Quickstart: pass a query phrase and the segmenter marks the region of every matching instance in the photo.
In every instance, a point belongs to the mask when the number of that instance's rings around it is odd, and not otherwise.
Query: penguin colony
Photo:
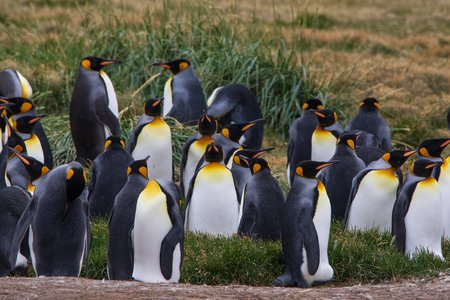
[[[409,257],[413,257],[420,251],[427,251],[442,259],[441,238],[450,238],[450,157],[442,157],[443,150],[450,144],[450,138],[424,140],[416,149],[393,150],[388,126],[380,114],[381,105],[375,97],[361,100],[359,112],[343,129],[334,110],[326,109],[320,99],[309,99],[303,103],[301,116],[290,126],[286,172],[290,190],[286,199],[263,156],[274,148],[261,149],[264,128],[261,111],[253,93],[241,84],[230,84],[216,89],[206,102],[201,86],[189,61],[181,59],[153,64],[172,72],[164,87],[164,98],[146,100],[144,113],[137,123],[127,146],[121,137],[117,98],[111,81],[103,68],[121,61],[90,56],[81,59],[70,106],[70,126],[77,156],[74,162],[54,168],[50,147],[40,122],[46,115],[36,113],[30,84],[17,70],[0,71],[0,169],[3,174],[0,179],[0,274],[5,276],[13,272],[26,273],[27,266],[31,264],[37,276],[79,276],[83,262],[88,262],[90,246],[90,217],[109,216],[109,238],[107,267],[109,279],[151,282],[178,282],[181,274],[185,231],[221,236],[243,235],[256,240],[281,240],[286,270],[272,283],[277,286],[307,287],[332,280],[334,272],[329,263],[327,252],[331,219],[343,219],[347,230],[375,230],[392,232],[397,248]],[[183,148],[179,186],[174,182],[171,131],[164,117],[171,117],[186,125],[197,124],[197,133],[190,137]],[[411,165],[409,174],[403,176],[400,167],[416,152],[418,157]],[[88,184],[85,168],[92,160],[92,174]],[[183,198],[185,202],[183,215],[180,206]]]

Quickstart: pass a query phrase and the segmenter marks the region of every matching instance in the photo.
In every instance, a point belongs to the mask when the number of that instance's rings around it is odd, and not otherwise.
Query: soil
[[[180,284],[151,284],[129,281],[121,281],[93,280],[78,278],[55,277],[51,278],[29,278],[7,277],[0,279],[0,299],[29,299],[33,298],[46,299],[117,299],[146,299],[150,298],[165,299],[180,299],[185,298],[206,299],[274,299],[294,298],[311,299],[438,299],[448,298],[450,294],[450,276],[442,276],[437,278],[427,279],[417,279],[377,284],[367,284],[344,287],[329,287],[325,286],[307,289],[266,287],[256,287],[235,285],[227,286],[215,286]]]

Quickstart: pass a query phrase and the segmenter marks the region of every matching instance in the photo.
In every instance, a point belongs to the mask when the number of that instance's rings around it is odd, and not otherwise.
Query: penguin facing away
[[[280,188],[276,180],[272,175],[268,164],[263,158],[247,158],[243,156],[238,157],[251,171],[252,176],[245,185],[242,194],[240,206],[238,234],[248,236],[253,239],[270,240],[280,240],[281,236],[281,215],[285,200],[284,195]]]
[[[420,158],[411,165],[411,172],[407,177],[394,207],[393,214],[393,230],[392,232],[395,237],[396,247],[411,259],[418,254],[418,251],[426,251],[433,254],[444,261],[441,244],[442,226],[442,200],[440,196],[439,186],[436,180],[431,175],[434,168],[442,164],[442,162],[436,162],[427,158]]]
[[[163,104],[163,99],[150,99],[145,102],[144,109],[145,113],[138,122],[131,136],[127,150],[136,161],[145,157],[150,156],[147,163],[149,179],[156,178],[173,181],[172,141],[170,128],[164,120],[160,117]]]
[[[343,133],[338,140],[335,153],[331,159],[333,161],[338,161],[341,163],[332,165],[323,170],[319,173],[318,177],[325,186],[330,200],[332,211],[332,219],[344,219],[350,193],[352,186],[352,180],[358,173],[360,171],[366,167],[364,163],[355,153],[355,146],[359,135]]]
[[[331,219],[331,208],[325,187],[316,176],[320,170],[332,165],[337,162],[332,161],[328,162],[318,162],[306,160],[300,163],[296,169],[296,176],[283,209],[282,226],[282,245],[285,262],[285,272],[272,283],[276,286],[287,286],[308,287],[312,285],[326,282],[332,280],[333,276],[333,270],[328,261],[328,244]]]
[[[309,99],[302,105],[302,115],[292,123],[289,129],[289,138],[287,154],[287,172],[288,184],[290,188],[295,176],[295,167],[302,161],[311,159],[311,138],[314,131],[317,127],[319,123],[317,117],[314,113],[315,110],[320,110],[324,109],[324,104],[318,99],[315,98]]]
[[[136,210],[137,199],[148,183],[147,158],[132,162],[127,169],[127,181],[115,198],[108,225],[109,233],[107,260],[107,264],[108,276],[110,280],[128,280],[132,279],[133,265],[133,251],[132,232],[134,225]]]
[[[119,137],[115,137],[111,136],[106,139],[105,146],[105,151],[94,160],[92,168],[92,175],[88,186],[89,194],[88,198],[90,213],[91,216],[109,216],[113,206],[115,198],[127,181],[127,167],[133,162],[133,158],[125,151],[125,142]]]
[[[200,160],[204,155],[207,145],[215,141],[217,137],[216,133],[218,126],[217,120],[205,113],[200,118],[198,122],[198,132],[187,139],[182,151],[182,157],[180,165],[180,186],[183,196],[186,198],[190,182],[196,171],[197,166]]]
[[[219,120],[219,124],[223,127],[231,123],[244,123],[263,118],[262,112],[255,96],[247,87],[241,84],[233,83],[216,89],[208,100],[208,108],[207,113]],[[260,149],[263,141],[264,124],[261,121],[245,133],[239,141],[240,144],[245,148]]]
[[[327,161],[331,159],[334,154],[336,147],[336,143],[338,138],[342,133],[342,129],[339,124],[336,112],[328,109],[313,112],[317,116],[319,124],[312,134],[311,141],[311,160],[318,161]]]
[[[132,234],[133,248],[133,272],[132,277],[136,280],[155,283],[160,282],[179,282],[183,253],[183,241],[184,235],[183,224],[177,200],[181,198],[179,191],[174,199],[168,190],[173,191],[175,186],[173,182],[160,179],[152,179],[147,184],[143,191],[138,196],[134,221],[134,226]]]
[[[346,131],[355,130],[362,130],[374,134],[381,143],[381,148],[385,151],[391,151],[392,149],[391,141],[390,130],[387,124],[381,116],[380,113],[381,106],[376,98],[371,97],[363,100],[360,104],[360,108],[358,113],[347,125],[345,129]]]
[[[6,69],[0,72],[0,96],[8,98],[13,97],[19,97],[30,98],[33,93],[32,88],[28,81],[19,71],[12,69]]]
[[[201,85],[189,61],[185,59],[179,59],[174,61],[164,62],[159,62],[152,65],[155,66],[159,66],[165,69],[170,70],[173,76],[169,78],[166,82],[164,90],[164,101],[163,116],[175,118],[177,120],[181,123],[189,125],[195,124],[206,109],[206,104],[205,99]]]
[[[200,233],[207,233],[216,236],[230,236],[237,233],[239,212],[239,201],[238,197],[239,193],[236,188],[235,182],[231,172],[227,167],[223,165],[223,153],[220,146],[213,143],[208,145],[205,154],[205,160],[207,164],[199,169],[195,174],[191,181],[186,201],[185,216],[185,230]]]
[[[120,126],[118,116],[118,105],[116,95],[111,81],[103,69],[106,66],[120,63],[120,60],[110,60],[94,57],[86,57],[81,60],[73,90],[70,106],[70,127],[77,155],[77,160],[85,164],[89,160],[93,161],[103,150],[103,146],[108,135],[120,136]]]
[[[371,163],[357,174],[353,179],[345,219],[346,229],[351,230],[365,230],[376,229],[381,232],[386,231],[391,231],[393,207],[401,188],[401,184],[395,170],[402,166],[408,158],[418,150],[415,149],[406,151],[398,150],[394,150],[385,154],[378,160]]]

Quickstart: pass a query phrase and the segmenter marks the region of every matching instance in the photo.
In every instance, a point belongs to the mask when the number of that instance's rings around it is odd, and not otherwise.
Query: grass
[[[185,237],[185,253],[180,282],[198,284],[218,285],[241,284],[261,286],[270,285],[275,278],[283,273],[284,264],[280,242],[255,242],[247,238],[234,237],[230,238],[215,238],[205,235],[195,235],[188,232]],[[375,231],[364,232],[350,232],[342,230],[343,224],[339,222],[333,222],[331,229],[329,248],[329,256],[330,264],[334,269],[336,277],[335,284],[347,284],[357,282],[379,282],[389,280],[397,280],[403,278],[436,276],[442,272],[447,272],[450,268],[450,261],[442,261],[426,253],[422,253],[412,260],[408,259],[396,249],[391,236],[387,233],[381,234]],[[107,239],[107,219],[95,219],[92,224],[92,248],[88,275],[83,272],[88,278],[101,279],[107,278],[106,267]],[[443,245],[443,253],[447,258],[450,254],[450,242],[446,241]]]

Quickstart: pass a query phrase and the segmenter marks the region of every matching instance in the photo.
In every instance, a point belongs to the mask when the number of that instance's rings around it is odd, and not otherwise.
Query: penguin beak
[[[247,157],[240,155],[238,155],[238,156],[240,160],[245,166],[245,167],[249,168],[250,167],[249,162]]]
[[[258,158],[264,154],[271,151],[271,150],[275,149],[274,147],[270,147],[270,148],[263,149],[255,154],[254,156],[253,154],[253,158]]]
[[[169,69],[170,70],[171,68],[167,63],[159,62],[152,64],[152,66],[159,66],[165,69]]]
[[[425,169],[428,169],[433,168],[437,166],[439,166],[443,164],[443,162],[437,162],[435,163],[430,164],[426,166],[425,165]]]
[[[159,99],[153,103],[152,106],[153,107],[154,107],[158,106],[161,102],[162,99]]]
[[[11,151],[26,165],[30,165],[30,162],[24,157],[16,150],[10,147],[6,147]]]
[[[42,119],[43,118],[49,115],[45,114],[41,114],[43,115],[38,115],[34,118],[28,121],[28,125],[29,123],[30,125],[35,123]]]
[[[321,118],[325,118],[326,116],[322,113],[316,111],[316,112],[313,113],[315,114],[319,117]]]
[[[324,163],[317,166],[316,169],[316,170],[320,170],[335,164],[340,163],[339,161],[330,161],[325,163]]]
[[[450,144],[450,139],[447,140],[447,141],[440,145],[440,148],[444,148],[448,145]]]
[[[3,118],[5,122],[7,130],[7,134],[8,138],[10,138],[12,133],[12,129],[8,119],[6,116],[3,116]]]
[[[408,157],[417,152],[418,151],[417,149],[413,149],[413,150],[408,151],[403,154],[404,157]]]
[[[121,64],[122,62],[122,61],[115,59],[112,59],[108,60],[103,60],[100,64],[101,66],[105,66],[113,64]]]

